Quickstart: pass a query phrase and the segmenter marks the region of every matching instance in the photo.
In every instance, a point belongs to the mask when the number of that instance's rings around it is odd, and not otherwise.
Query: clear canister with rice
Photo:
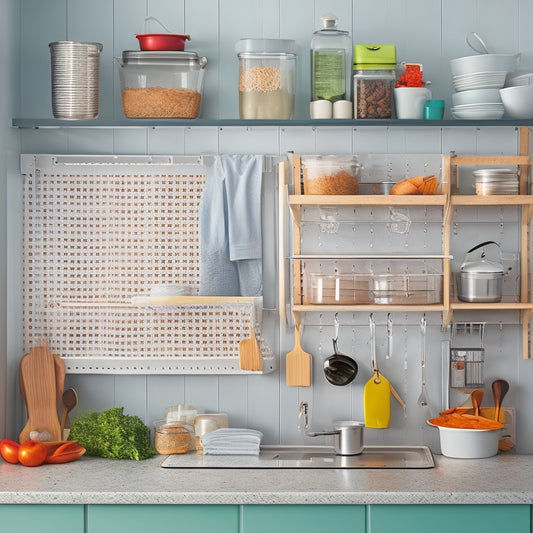
[[[241,39],[236,44],[235,48],[239,61],[239,114],[241,119],[264,119],[285,120],[293,118],[295,104],[296,64],[297,52],[295,40],[279,39]]]

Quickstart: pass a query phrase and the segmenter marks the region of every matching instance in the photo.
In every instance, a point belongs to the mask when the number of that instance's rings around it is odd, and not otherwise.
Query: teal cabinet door
[[[89,505],[87,511],[87,533],[115,533],[119,532],[136,533],[162,532],[167,533],[239,533],[239,507],[232,505]]]
[[[242,511],[242,528],[241,533],[327,533],[335,531],[345,533],[365,533],[365,505],[245,505]]]
[[[516,533],[530,533],[530,506],[526,505],[370,505],[368,514],[369,526],[369,533],[498,533],[509,531]]]
[[[84,533],[84,505],[62,505],[58,504],[50,505],[8,505],[0,505],[0,531],[26,532],[53,533],[63,532],[76,533]]]

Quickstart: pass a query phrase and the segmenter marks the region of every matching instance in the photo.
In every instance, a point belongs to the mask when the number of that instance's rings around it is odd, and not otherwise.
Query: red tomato
[[[29,440],[20,445],[18,456],[19,462],[25,466],[37,466],[42,464],[45,460],[48,454],[46,446],[42,442]]]
[[[0,442],[0,454],[4,460],[10,463],[15,464],[19,462],[18,455],[19,448],[20,446],[18,442],[4,438]]]

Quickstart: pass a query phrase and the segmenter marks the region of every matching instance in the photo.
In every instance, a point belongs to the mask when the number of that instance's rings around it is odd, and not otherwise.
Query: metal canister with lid
[[[237,42],[235,47],[239,60],[239,114],[241,119],[271,119],[284,120],[291,119],[294,115],[296,75],[296,44],[295,40],[277,39],[242,39]]]
[[[467,302],[498,302],[502,300],[504,271],[502,263],[487,259],[485,253],[485,247],[492,245],[499,247],[497,243],[493,241],[486,241],[471,248],[467,253],[461,268],[456,277],[457,285],[457,295],[459,300]],[[469,255],[478,250],[481,250],[479,259],[474,259]]]
[[[396,78],[396,49],[394,45],[368,45],[358,44],[354,46],[353,83],[354,118],[366,119],[391,118],[393,113],[393,97]]]

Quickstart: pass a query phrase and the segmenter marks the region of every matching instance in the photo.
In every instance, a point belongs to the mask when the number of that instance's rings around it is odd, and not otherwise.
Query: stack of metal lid
[[[51,56],[52,100],[52,110],[55,118],[66,119],[86,119],[95,118],[98,114],[99,80],[99,57],[103,48],[102,44],[93,42],[60,41],[49,44]]]
[[[517,171],[512,169],[503,169],[480,169],[473,171],[472,175],[475,179],[475,189],[477,195],[500,195],[519,194],[519,180]]]

